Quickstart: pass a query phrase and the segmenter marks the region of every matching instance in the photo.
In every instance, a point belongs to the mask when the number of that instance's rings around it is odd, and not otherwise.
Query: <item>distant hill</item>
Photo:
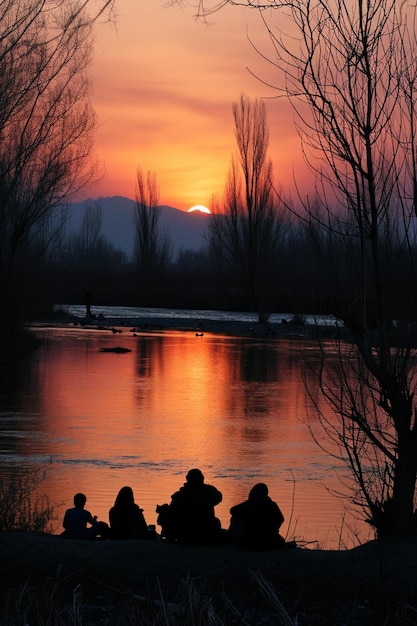
[[[102,210],[102,235],[117,248],[122,250],[130,257],[133,252],[134,231],[133,220],[135,201],[125,197],[116,196],[112,197],[100,198],[90,202],[99,202]],[[162,230],[167,232],[171,239],[175,254],[182,248],[197,251],[206,245],[205,236],[210,216],[199,212],[187,213],[169,206],[161,206],[161,215],[160,222]],[[73,203],[70,207],[70,219],[67,231],[73,233],[79,231],[88,200],[81,203]]]

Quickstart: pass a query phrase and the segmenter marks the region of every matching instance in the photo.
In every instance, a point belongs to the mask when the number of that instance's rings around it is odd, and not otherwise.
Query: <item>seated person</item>
[[[109,519],[112,539],[146,539],[150,538],[147,524],[143,514],[143,510],[134,501],[134,495],[131,487],[127,486],[121,488],[116,498],[114,505],[109,512]]]
[[[257,483],[250,491],[248,500],[234,506],[230,509],[231,517],[229,532],[230,539],[232,543],[242,549],[263,550],[269,550],[285,547],[285,539],[279,535],[279,530],[284,520],[284,517],[278,505],[269,497],[267,484],[261,483]]]
[[[163,523],[164,534],[168,540],[189,544],[211,544],[221,542],[222,538],[221,523],[214,515],[214,507],[222,501],[222,494],[214,486],[204,483],[204,477],[200,469],[191,469],[186,476],[186,483],[176,492],[172,495],[171,502],[165,513]]]
[[[77,493],[73,497],[74,507],[66,510],[63,521],[64,531],[61,536],[66,538],[75,539],[93,539],[97,537],[108,538],[109,532],[109,526],[104,522],[97,522],[97,516],[93,517],[91,513],[84,508],[87,500],[86,496],[81,493]]]

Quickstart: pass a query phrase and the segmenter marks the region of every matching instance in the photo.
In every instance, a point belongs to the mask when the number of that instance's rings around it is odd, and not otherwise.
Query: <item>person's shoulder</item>
[[[216,487],[211,485],[210,486],[212,491],[217,497],[222,498],[223,496],[222,492]]]
[[[235,514],[243,511],[248,508],[248,501],[244,501],[242,502],[237,504],[232,507],[231,506],[230,512],[231,514]]]
[[[79,513],[80,517],[89,522],[94,519],[91,512],[89,510],[81,509],[81,512]]]
[[[270,498],[269,499],[269,504],[273,507],[277,509],[279,509],[279,507],[277,503],[278,502],[276,502]]]
[[[215,504],[217,504],[221,502],[223,497],[222,492],[218,490],[215,486],[205,484],[203,489],[201,493],[203,498],[206,498]]]
[[[272,516],[273,515],[279,517],[284,517],[282,512],[280,508],[276,502],[272,500],[270,502],[267,510],[269,510]]]
[[[68,508],[65,512],[64,517],[70,517],[76,515],[76,508],[74,507],[72,508]]]
[[[220,494],[220,491],[215,486],[210,484],[204,483],[202,486],[204,489],[219,492]]]

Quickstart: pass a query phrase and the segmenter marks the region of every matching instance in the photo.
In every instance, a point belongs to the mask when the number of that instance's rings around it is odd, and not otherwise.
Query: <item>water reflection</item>
[[[249,345],[245,345],[242,350],[237,359],[236,366],[240,368],[240,377],[243,381],[251,383],[251,382],[268,383],[278,381],[278,352],[271,346],[264,344],[260,350],[258,343]]]
[[[277,500],[287,519],[282,531],[294,533],[334,548],[337,542],[342,511],[341,504],[327,493],[326,488],[336,484],[333,475],[334,461],[325,455],[312,440],[306,424],[308,405],[303,379],[304,359],[318,358],[314,344],[276,339],[265,341],[180,332],[151,333],[134,336],[126,331],[116,338],[101,331],[45,329],[39,332],[44,341],[38,353],[21,367],[9,392],[3,386],[0,401],[0,463],[5,471],[14,465],[46,468],[46,481],[41,487],[56,502],[64,502],[58,513],[71,503],[73,493],[80,490],[88,495],[88,509],[105,520],[118,490],[125,484],[131,485],[149,524],[156,521],[155,506],[169,500],[170,495],[181,485],[189,467],[201,467],[208,482],[215,484],[223,493],[224,499],[217,512],[224,526],[228,525],[230,507],[245,498],[254,481],[268,482],[272,498]],[[121,344],[132,351],[126,354],[104,353],[99,350]],[[294,507],[293,528],[288,528],[290,513]]]

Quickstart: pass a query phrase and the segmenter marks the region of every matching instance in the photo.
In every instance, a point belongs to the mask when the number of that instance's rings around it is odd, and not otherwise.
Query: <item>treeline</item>
[[[23,299],[20,305],[27,318],[51,313],[53,305],[83,303],[87,290],[91,295],[93,306],[109,305],[254,311],[254,304],[242,276],[230,267],[220,264],[209,244],[198,251],[182,249],[163,267],[149,277],[142,273],[134,258],[128,258],[125,253],[115,248],[101,233],[98,220],[95,235],[91,234],[91,224],[82,226],[80,232],[57,242],[40,263],[26,263],[27,273],[21,286]],[[327,234],[324,230],[317,245],[317,231],[314,238],[302,222],[288,221],[281,229],[280,244],[274,257],[270,259],[267,273],[264,277],[268,312],[282,312],[295,315],[305,313],[338,314],[335,298],[334,276],[344,283],[347,301],[355,302],[355,271],[351,259],[351,249],[348,257],[337,241],[323,241]],[[398,249],[395,263],[391,264],[387,300],[391,303],[392,319],[410,318],[411,308],[415,310],[413,291],[407,288],[412,282],[409,259]],[[417,260],[417,248],[413,254]],[[36,257],[35,249],[31,256]],[[323,255],[326,250],[327,260]]]
[[[91,295],[93,304],[178,308],[217,309],[250,311],[255,309],[250,294],[240,276],[229,267],[224,266],[220,268],[209,245],[198,250],[182,249],[157,271],[153,270],[149,276],[143,272],[134,258],[129,258],[102,235],[99,227],[93,236],[90,225],[83,223],[79,233],[63,238],[55,244],[40,264],[26,264],[29,270],[25,288],[22,284],[22,295],[27,294],[21,306],[25,308],[27,317],[50,313],[54,305],[83,303],[87,290]],[[275,257],[271,260],[267,276],[268,306],[269,312],[303,313],[313,311],[327,313],[331,312],[331,294],[326,287],[326,279],[320,269],[320,259],[314,260],[314,253],[301,227],[287,225],[287,232]]]

